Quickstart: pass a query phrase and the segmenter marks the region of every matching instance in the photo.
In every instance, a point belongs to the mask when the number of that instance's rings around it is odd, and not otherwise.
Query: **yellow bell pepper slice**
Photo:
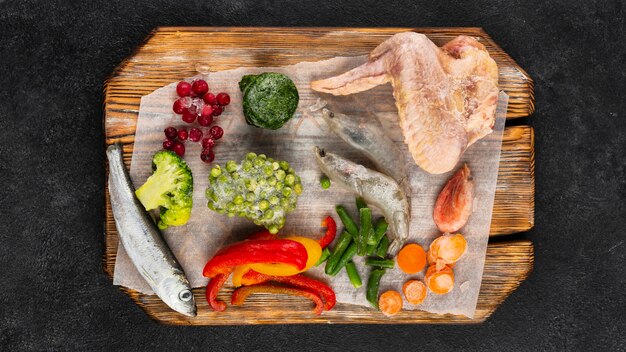
[[[305,268],[300,271],[293,266],[288,264],[278,263],[263,263],[240,265],[234,269],[232,279],[233,286],[237,287],[241,287],[242,277],[250,270],[254,270],[257,272],[268,275],[277,276],[291,276],[305,271],[312,267],[318,261],[322,254],[322,249],[318,242],[312,239],[304,237],[288,237],[287,239],[295,241],[302,244],[305,248],[308,256]]]
[[[271,264],[265,263],[250,264],[250,268],[260,273],[276,276],[291,276],[305,271],[312,267],[318,261],[322,254],[322,249],[318,242],[312,239],[304,237],[288,237],[287,239],[301,243],[306,249],[308,256],[306,265],[303,270],[299,270],[291,265],[280,263]]]

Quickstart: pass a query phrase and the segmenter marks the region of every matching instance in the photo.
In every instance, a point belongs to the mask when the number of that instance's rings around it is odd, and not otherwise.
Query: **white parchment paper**
[[[310,108],[315,105],[319,107],[321,97],[331,110],[353,116],[364,121],[378,118],[386,132],[404,153],[409,170],[412,189],[411,206],[410,242],[420,243],[426,250],[433,239],[440,235],[432,219],[433,206],[439,192],[453,172],[441,175],[429,175],[416,166],[403,142],[390,85],[380,86],[369,91],[345,97],[333,97],[312,91],[308,86],[311,80],[329,77],[346,71],[363,63],[367,57],[340,57],[318,62],[305,62],[285,67],[242,68],[197,76],[207,79],[212,92],[229,92],[232,102],[215,123],[223,127],[226,132],[215,148],[216,162],[222,164],[231,159],[240,161],[247,152],[264,153],[273,158],[290,162],[302,179],[304,191],[299,199],[296,211],[289,214],[281,235],[295,234],[315,238],[322,236],[321,220],[329,214],[335,218],[341,232],[341,223],[334,211],[335,204],[343,204],[356,217],[353,195],[334,184],[327,190],[322,190],[319,184],[320,172],[316,164],[313,147],[318,146],[370,167],[372,163],[335,136],[325,125],[318,110]],[[473,318],[480,287],[491,219],[505,116],[508,97],[501,92],[494,132],[473,145],[465,152],[462,162],[469,164],[476,183],[474,211],[467,224],[461,231],[468,241],[468,251],[455,267],[455,288],[450,294],[440,296],[430,293],[423,304],[414,307],[405,301],[405,309],[419,309],[431,312],[461,314]],[[204,264],[224,244],[241,240],[257,228],[247,219],[228,218],[207,209],[204,192],[208,184],[208,172],[210,167],[199,159],[201,149],[198,144],[188,142],[185,158],[194,175],[194,206],[190,220],[187,225],[162,231],[165,239],[181,264],[193,288],[205,286],[208,280],[201,275]],[[243,75],[263,73],[268,71],[284,73],[294,81],[300,94],[300,102],[295,117],[277,131],[248,127],[243,116],[238,82]],[[144,183],[151,172],[151,155],[161,148],[164,128],[171,125],[176,127],[187,126],[170,110],[176,95],[175,82],[142,97],[136,133],[130,173],[136,188]],[[369,270],[359,257],[356,261],[364,286],[357,290],[352,287],[344,270],[333,279],[323,274],[323,267],[311,269],[307,274],[329,283],[336,291],[338,302],[366,305],[365,290]],[[153,293],[136,270],[120,243],[114,273],[114,283],[146,293]],[[403,283],[410,278],[423,278],[423,274],[408,275],[394,269],[387,272],[381,282],[381,290],[390,289],[400,290]],[[380,216],[380,211],[374,210],[375,217]]]

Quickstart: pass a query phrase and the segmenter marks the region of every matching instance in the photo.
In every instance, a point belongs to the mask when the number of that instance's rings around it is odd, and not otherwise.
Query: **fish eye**
[[[190,290],[184,290],[179,293],[179,299],[185,302],[189,301],[191,300],[193,296]]]

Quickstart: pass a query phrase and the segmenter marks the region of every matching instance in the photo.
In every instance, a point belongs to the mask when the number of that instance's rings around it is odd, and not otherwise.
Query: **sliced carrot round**
[[[380,297],[378,302],[380,311],[387,316],[391,316],[397,314],[402,308],[403,303],[401,294],[398,291],[390,290],[383,293]]]
[[[404,246],[398,253],[397,257],[397,261],[398,265],[402,271],[408,274],[413,274],[419,272],[423,270],[426,264],[427,259],[426,257],[426,253],[422,247],[417,244],[412,243]]]
[[[446,264],[451,264],[455,263],[465,254],[467,247],[467,243],[462,234],[458,233],[453,235],[449,234],[445,234],[439,237],[432,242],[429,249],[429,262],[435,259],[434,261],[441,260]]]
[[[449,266],[445,265],[442,269],[438,270],[436,266],[430,266],[427,271],[424,280],[426,285],[433,293],[438,294],[446,294],[450,292],[454,287],[454,272]]]
[[[408,280],[403,286],[403,292],[406,299],[410,303],[416,305],[421,304],[425,299],[427,295],[427,287],[422,281],[418,280]]]

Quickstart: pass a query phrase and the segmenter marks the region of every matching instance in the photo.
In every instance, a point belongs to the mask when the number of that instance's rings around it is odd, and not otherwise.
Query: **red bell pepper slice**
[[[221,274],[217,275],[209,280],[206,290],[206,298],[208,303],[213,310],[220,312],[226,310],[226,303],[220,300],[217,300],[217,296],[219,291],[226,281],[230,274],[230,273]]]
[[[295,266],[298,270],[303,270],[306,266],[308,255],[305,247],[300,243],[292,240],[282,239],[276,239],[272,240],[250,240],[236,243],[222,249],[211,259],[207,262],[203,270],[203,276],[211,278],[219,274],[230,273],[235,266],[244,264],[261,263],[282,263]]]
[[[261,284],[269,281],[273,281],[287,284],[312,291],[321,296],[325,300],[324,310],[330,310],[336,305],[336,296],[331,287],[320,281],[299,274],[291,276],[272,276],[259,273],[253,270],[249,270],[242,278],[242,285],[247,286]]]
[[[327,216],[322,222],[322,226],[326,227],[327,229],[325,234],[319,241],[319,243],[322,249],[323,249],[329,245],[335,239],[337,226],[336,227],[336,222],[334,220],[331,216]]]
[[[305,289],[261,284],[262,285],[257,285],[241,287],[234,291],[231,298],[231,303],[234,305],[242,305],[248,296],[255,293],[265,293],[284,294],[304,297],[312,300],[315,304],[313,311],[316,315],[322,314],[323,306],[322,299],[316,294]]]
[[[273,234],[272,234],[267,230],[262,230],[255,233],[254,233],[247,238],[249,240],[267,240],[276,239],[277,235]]]

